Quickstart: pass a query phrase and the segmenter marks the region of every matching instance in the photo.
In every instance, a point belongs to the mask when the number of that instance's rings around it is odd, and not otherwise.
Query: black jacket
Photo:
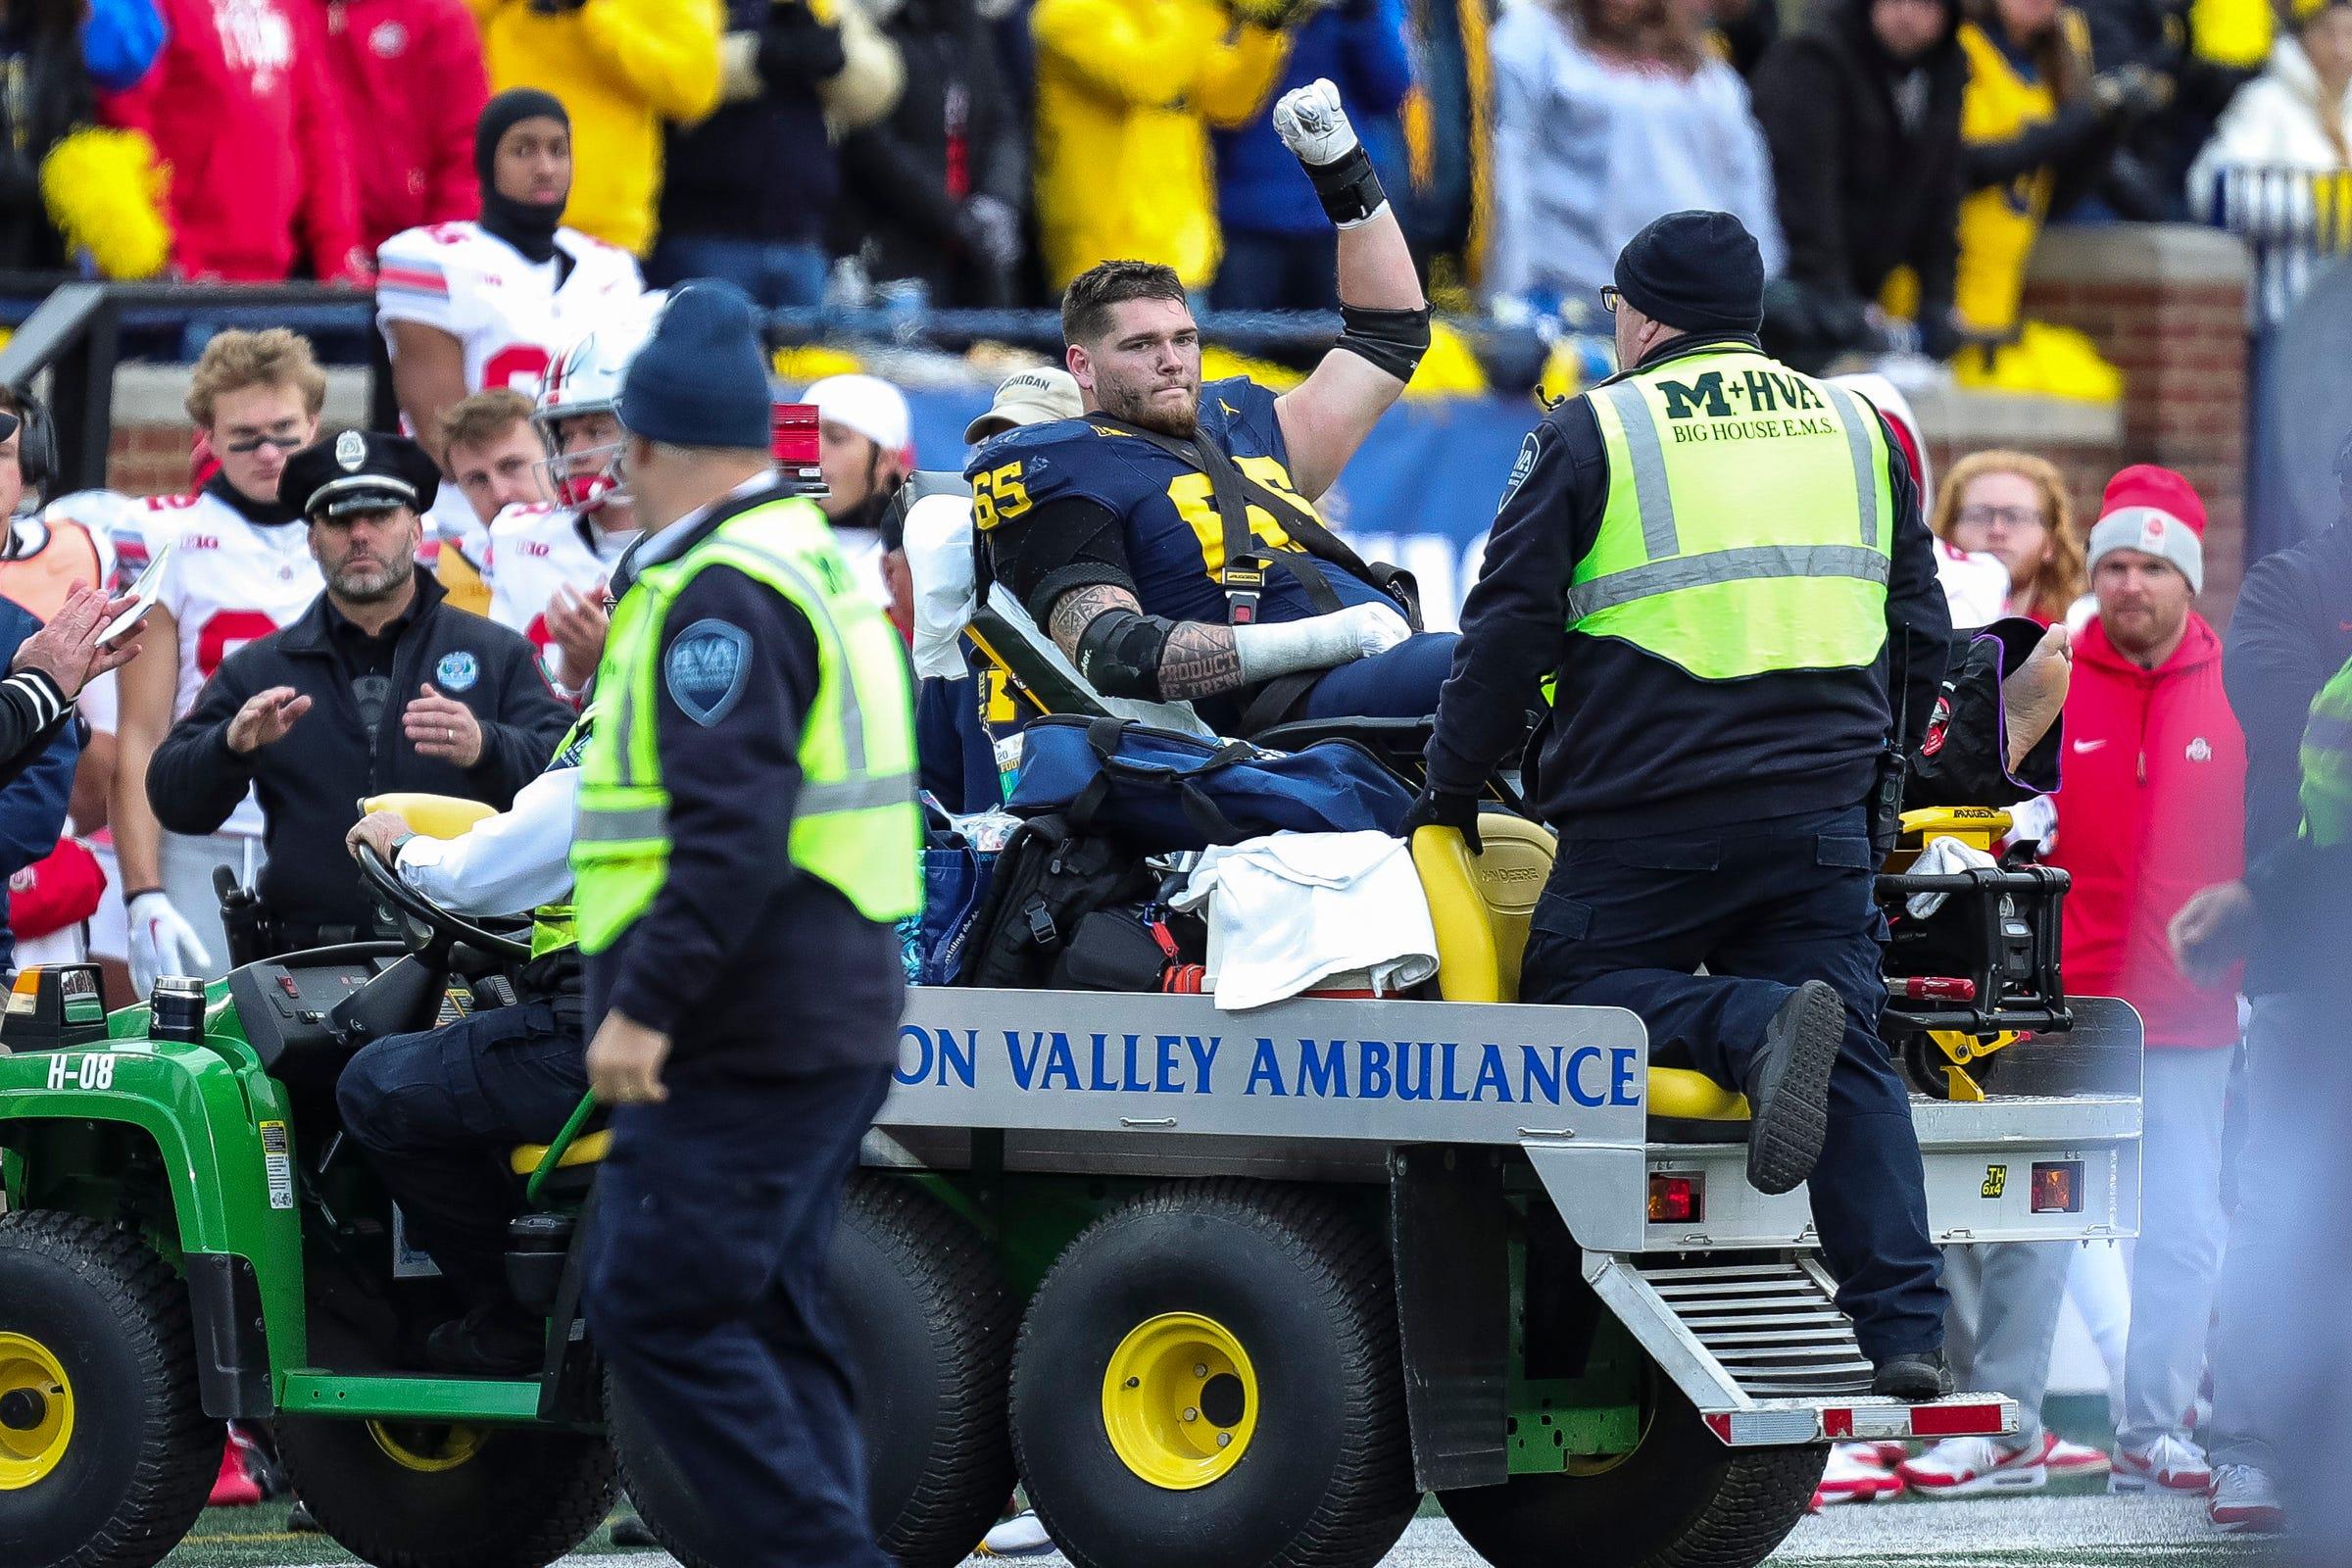
[[[1946,663],[1951,624],[1908,465],[1890,441],[1888,469],[1895,521],[1886,613],[1889,653],[1881,660],[1904,678],[1892,706],[1886,667],[1776,673],[1726,683],[1702,681],[1622,640],[1567,631],[1566,593],[1572,569],[1596,539],[1608,489],[1607,456],[1588,398],[1556,403],[1524,447],[1490,538],[1483,572],[1463,606],[1461,635],[1429,751],[1428,786],[1439,793],[1475,794],[1521,734],[1544,673],[1559,674],[1529,805],[1566,837],[1656,834],[1855,806],[1868,797],[1898,708],[1906,754],[1916,750],[1932,716]],[[1677,339],[1642,363],[1646,369],[1687,354],[1753,340]]]
[[[2352,519],[2258,563],[2248,571],[2230,623],[2225,652],[2225,684],[2246,745],[2245,877],[2260,915],[2260,935],[2247,966],[2243,989],[2251,996],[2339,983],[2347,951],[2352,953],[2352,846],[2319,847],[2298,838],[2302,818],[2300,747],[2312,701],[2352,657]]]
[[[550,691],[532,647],[515,632],[447,604],[437,580],[418,571],[419,608],[396,644],[391,696],[371,744],[331,639],[330,608],[323,593],[296,621],[230,654],[153,756],[147,779],[148,798],[163,827],[181,834],[211,834],[231,814],[249,788],[257,788],[264,813],[267,861],[260,880],[264,902],[290,931],[371,926],[374,914],[342,840],[366,797],[395,791],[427,792],[480,800],[504,810],[519,788],[541,772],[574,714]],[[483,755],[471,769],[416,755],[404,736],[402,711],[427,683],[472,710],[484,733]],[[313,706],[277,743],[240,757],[225,742],[229,725],[248,698],[281,684],[313,698]]]
[[[821,242],[840,189],[840,169],[816,87],[842,71],[845,59],[837,28],[817,23],[808,6],[757,0],[727,0],[726,29],[760,34],[760,97],[722,104],[703,122],[667,132],[660,218],[662,231],[687,236],[713,235],[782,243]]]
[[[77,125],[95,121],[94,97],[71,9],[60,6],[14,7],[19,19],[0,24],[0,270],[56,270],[65,268],[64,244],[51,222],[39,185],[39,164],[57,142]]]
[[[682,636],[740,638],[738,686],[696,717],[678,704],[667,677],[657,682],[656,733],[669,804],[671,841],[666,880],[652,905],[611,948],[586,959],[591,1020],[612,1009],[672,1036],[672,1074],[770,1078],[894,1060],[906,980],[896,927],[869,921],[832,885],[794,868],[788,844],[802,778],[797,746],[819,682],[815,635],[805,614],[781,595],[729,566],[710,566],[697,573],[668,609],[660,638],[661,668],[669,670],[672,645]],[[662,558],[675,559],[730,516],[773,498],[765,491],[721,505]]]
[[[1809,25],[1774,45],[1752,80],[1753,109],[1771,151],[1779,216],[1789,248],[1786,278],[1826,316],[1825,336],[1852,329],[1892,271],[1909,265],[1920,276],[1922,323],[1936,352],[1953,297],[1962,172],[1961,104],[1968,72],[1954,27],[1912,68],[1924,72],[1924,107],[1915,130],[1905,131],[1895,92],[1907,70],[1891,62],[1868,23],[1869,0],[1828,0]]]
[[[967,250],[958,225],[963,201],[974,195],[994,196],[1018,214],[1027,196],[1026,131],[1000,74],[988,25],[969,0],[906,0],[885,26],[905,60],[906,87],[897,107],[884,122],[844,138],[839,153],[846,185],[835,222],[853,247],[859,238],[868,244],[869,270],[875,278],[923,278],[939,304],[1009,305],[1004,281]]]

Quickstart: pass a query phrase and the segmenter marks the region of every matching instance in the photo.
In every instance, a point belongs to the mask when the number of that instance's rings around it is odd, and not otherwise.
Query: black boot
[[[463,1318],[437,1326],[427,1338],[427,1360],[435,1370],[471,1375],[534,1374],[540,1369],[545,1353],[545,1320],[532,1318],[512,1303],[474,1308]]]
[[[1876,1363],[1872,1387],[1873,1396],[1896,1398],[1907,1403],[1918,1403],[1949,1396],[1953,1391],[1952,1379],[1943,1351],[1938,1349],[1896,1355]]]
[[[1807,1179],[1818,1160],[1826,1133],[1828,1080],[1841,1044],[1845,1020],[1842,1001],[1836,989],[1823,981],[1807,981],[1796,989],[1770,1020],[1764,1043],[1751,1063],[1745,1087],[1751,1114],[1747,1160],[1747,1180],[1767,1195],[1789,1192]]]

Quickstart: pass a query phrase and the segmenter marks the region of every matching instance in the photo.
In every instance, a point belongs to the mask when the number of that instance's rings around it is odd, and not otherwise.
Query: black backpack
[[[1060,814],[1046,814],[1022,822],[998,855],[989,890],[969,931],[961,984],[988,987],[1043,987],[1051,982],[1055,964],[1088,913],[1112,906],[1149,900],[1154,892],[1154,879],[1139,853],[1108,837],[1075,831]]]

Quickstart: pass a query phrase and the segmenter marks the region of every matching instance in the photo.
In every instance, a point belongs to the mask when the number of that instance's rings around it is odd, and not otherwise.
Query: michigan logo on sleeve
[[[664,681],[671,698],[688,716],[704,726],[715,725],[730,711],[742,695],[748,671],[751,641],[747,633],[731,623],[712,617],[692,623],[673,640],[664,662]]]

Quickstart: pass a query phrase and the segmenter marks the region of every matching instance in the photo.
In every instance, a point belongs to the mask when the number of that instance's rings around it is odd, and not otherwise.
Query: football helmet
[[[653,292],[624,307],[613,319],[587,332],[555,358],[543,373],[531,416],[548,456],[540,464],[549,491],[560,505],[584,513],[626,498],[619,469],[625,442],[618,438],[568,453],[563,450],[560,428],[564,420],[593,415],[614,413],[628,364],[650,334],[655,316],[665,296]]]

